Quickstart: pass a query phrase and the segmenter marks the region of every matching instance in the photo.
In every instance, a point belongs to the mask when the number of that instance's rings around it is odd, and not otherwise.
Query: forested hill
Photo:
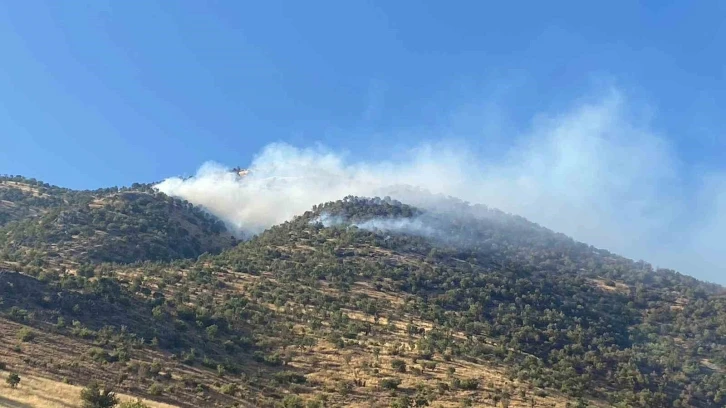
[[[6,260],[39,266],[61,263],[71,267],[78,263],[114,262],[129,263],[147,260],[168,260],[182,258],[195,258],[205,252],[216,253],[237,243],[222,222],[188,203],[156,192],[148,185],[137,184],[130,188],[112,188],[89,191],[73,191],[18,177],[0,177],[0,256]]]
[[[435,210],[425,211],[391,199],[348,197],[342,200],[317,206],[299,220],[312,219],[328,225],[338,224],[376,231],[397,232],[401,235],[428,238],[431,244],[451,250],[461,250],[471,255],[505,264],[510,262],[517,264],[519,269],[531,274],[554,273],[620,280],[631,285],[647,284],[650,289],[659,288],[693,292],[714,293],[723,290],[721,286],[701,281],[668,269],[655,270],[647,262],[637,262],[574,240],[566,235],[549,230],[523,218],[481,205],[470,205],[452,198],[439,200]]]
[[[722,288],[667,270],[653,270],[648,264],[632,261],[577,242],[516,217],[480,209],[468,214],[427,214],[393,201],[353,198],[325,204],[293,222],[272,229],[260,239],[274,246],[294,246],[318,236],[317,244],[336,246],[342,261],[320,276],[320,267],[296,270],[295,278],[319,278],[340,283],[341,290],[362,279],[392,293],[405,293],[412,300],[407,309],[444,330],[463,331],[469,341],[457,344],[458,352],[474,358],[483,358],[492,352],[483,345],[492,342],[508,348],[506,359],[518,378],[576,394],[599,388],[610,402],[644,399],[646,406],[723,406],[726,388],[726,303]],[[389,252],[392,257],[381,263],[364,262],[370,255],[366,247]],[[326,221],[335,220],[333,229],[320,228]],[[304,225],[313,224],[314,236],[305,237],[312,230]],[[327,242],[329,234],[335,237],[336,245]]]
[[[89,378],[98,378],[124,392],[185,407],[210,406],[511,406],[723,407],[726,403],[726,301],[723,288],[668,270],[660,270],[575,241],[518,217],[484,207],[444,199],[428,210],[388,199],[350,197],[318,206],[253,238],[215,254],[193,244],[227,238],[220,223],[188,204],[141,186],[100,192],[42,191],[27,187],[3,197],[8,221],[2,229],[0,265],[22,273],[0,273],[0,332],[9,339],[0,348],[0,359],[10,370],[84,385]],[[25,213],[12,204],[22,200],[31,203]],[[5,180],[7,190],[17,181]]]

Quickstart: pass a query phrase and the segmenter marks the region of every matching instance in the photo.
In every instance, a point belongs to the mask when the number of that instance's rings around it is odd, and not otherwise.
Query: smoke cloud
[[[397,185],[416,186],[435,194],[443,194],[517,214],[581,241],[636,259],[643,259],[661,267],[673,268],[700,278],[724,283],[726,249],[717,235],[726,229],[726,175],[716,172],[684,179],[683,164],[666,137],[653,131],[648,124],[633,115],[631,107],[620,93],[612,90],[594,102],[582,103],[563,113],[537,116],[528,128],[511,137],[511,148],[505,152],[474,154],[460,144],[442,142],[421,144],[397,159],[360,162],[348,160],[346,155],[320,147],[299,148],[284,144],[270,144],[253,159],[248,177],[240,178],[219,164],[207,163],[191,179],[171,178],[155,186],[161,191],[202,206],[225,221],[240,233],[255,234],[310,209],[313,205],[350,195],[367,196],[389,195],[404,202],[416,204],[409,191],[395,189]],[[486,140],[472,147],[486,147]]]
[[[359,223],[351,222],[343,217],[324,213],[310,222],[315,223],[319,223],[326,227],[332,227],[346,225],[354,226],[360,229],[371,231],[382,231],[421,236],[431,238],[441,238],[442,232],[431,220],[427,220],[420,216],[409,218],[373,218]]]

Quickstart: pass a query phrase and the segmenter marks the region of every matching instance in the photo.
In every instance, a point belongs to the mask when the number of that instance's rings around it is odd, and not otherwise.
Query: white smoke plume
[[[441,235],[441,231],[432,224],[426,220],[419,216],[411,218],[373,218],[360,223],[351,222],[343,217],[329,214],[330,213],[324,213],[311,221],[311,223],[319,223],[326,227],[331,227],[347,225],[370,231],[382,231],[407,234],[433,238],[437,238]]]
[[[421,236],[426,237],[437,237],[442,233],[431,225],[432,224],[427,223],[419,217],[414,218],[401,218],[389,219],[375,218],[355,225],[359,228],[372,231],[387,231]]]
[[[343,217],[330,214],[326,212],[317,217],[309,222],[312,224],[320,224],[327,228],[329,227],[333,227],[347,224],[347,220]]]
[[[398,185],[423,186],[434,192],[447,192],[448,180],[464,180],[464,167],[460,167],[453,152],[443,152],[435,157],[431,148],[421,148],[406,161],[397,163],[383,162],[377,163],[349,164],[339,155],[321,148],[300,149],[284,144],[274,144],[266,147],[254,160],[249,168],[250,174],[241,178],[227,168],[215,163],[205,163],[194,177],[188,179],[172,178],[166,180],[155,187],[169,195],[181,197],[204,208],[223,219],[237,230],[254,234],[310,209],[313,205],[342,198],[348,195],[369,196],[379,195],[387,188]]]
[[[389,195],[406,203],[408,193],[397,196],[391,186],[404,185],[420,187],[432,193],[452,196],[523,216],[544,226],[595,246],[637,259],[643,259],[659,266],[673,268],[700,278],[726,283],[726,247],[718,235],[726,226],[726,176],[717,172],[686,181],[681,178],[683,165],[665,137],[654,132],[647,123],[631,115],[630,107],[618,92],[610,92],[596,102],[581,104],[563,114],[539,116],[532,121],[531,128],[512,137],[512,148],[505,154],[472,154],[460,145],[444,143],[422,144],[397,161],[383,160],[356,162],[346,160],[346,156],[323,148],[299,148],[284,144],[269,145],[252,160],[248,177],[240,178],[221,165],[207,162],[191,179],[170,178],[156,186],[159,190],[202,206],[239,230],[254,234],[310,209],[313,205],[350,195],[365,196]]]

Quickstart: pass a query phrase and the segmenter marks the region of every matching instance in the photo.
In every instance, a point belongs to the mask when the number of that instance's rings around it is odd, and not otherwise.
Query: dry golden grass
[[[336,385],[344,381],[348,382],[363,381],[365,385],[356,387],[341,406],[360,407],[381,407],[388,406],[393,398],[389,392],[379,388],[378,384],[381,379],[395,377],[401,379],[400,390],[415,390],[419,384],[436,389],[439,383],[450,383],[453,376],[460,379],[477,379],[482,385],[477,391],[452,390],[443,393],[432,406],[449,407],[459,407],[464,399],[469,399],[477,406],[493,406],[488,396],[495,394],[497,390],[506,390],[511,394],[510,407],[565,407],[571,400],[565,396],[549,392],[543,396],[537,396],[527,383],[507,380],[505,369],[496,366],[459,360],[447,361],[438,357],[431,360],[437,364],[435,369],[424,369],[419,361],[414,364],[415,349],[411,349],[403,340],[402,336],[392,336],[379,346],[380,355],[375,359],[372,349],[377,346],[370,344],[361,344],[357,346],[338,349],[327,341],[321,341],[313,347],[297,355],[289,365],[312,373],[307,376],[309,380],[321,384],[324,389],[335,389]],[[403,359],[408,367],[405,373],[397,372],[390,366],[393,359]],[[519,396],[520,390],[525,390],[526,397]],[[391,354],[394,349],[398,349],[395,355]],[[450,374],[450,369],[454,369],[454,374]]]
[[[413,392],[419,384],[436,390],[440,382],[450,384],[453,378],[478,380],[482,386],[476,391],[452,390],[441,393],[431,406],[450,407],[461,406],[462,399],[470,399],[474,406],[493,406],[492,395],[505,390],[511,394],[509,407],[564,407],[573,400],[559,393],[550,392],[544,393],[526,383],[509,380],[505,368],[486,361],[474,362],[455,359],[448,361],[440,355],[434,356],[435,370],[422,368],[423,359],[413,362],[418,352],[407,333],[408,322],[430,331],[432,324],[407,314],[396,312],[396,320],[388,324],[388,319],[382,316],[374,326],[381,330],[366,340],[357,340],[340,350],[324,338],[317,337],[303,325],[294,325],[294,331],[315,336],[318,344],[294,351],[289,368],[303,370],[313,389],[301,395],[306,400],[318,394],[328,394],[332,406],[369,407],[387,407],[394,398],[389,391],[381,389],[378,384],[382,378],[398,377],[402,381],[399,387],[404,393]],[[261,280],[275,281],[268,272],[262,272],[259,276],[223,270],[214,273],[219,279],[227,283],[226,289],[244,295],[248,285],[253,285]],[[391,293],[377,290],[369,283],[357,282],[350,292],[389,301],[392,309],[402,304],[404,300]],[[294,311],[308,313],[311,306],[289,303],[285,306],[263,304],[277,313],[286,314]],[[373,317],[359,311],[345,309],[344,313],[352,320],[375,322]],[[360,383],[344,398],[335,389],[343,382],[356,382]],[[396,372],[391,366],[392,359],[403,359],[409,368],[405,373]],[[337,291],[321,281],[318,290],[331,295],[338,295]],[[146,284],[152,286],[159,277],[146,275]],[[125,279],[132,279],[135,271],[127,270],[122,272]],[[454,339],[465,341],[464,333],[451,333]],[[224,290],[216,291],[215,296],[222,296]],[[592,401],[591,406],[606,406]],[[379,350],[378,357],[374,357],[374,348]]]
[[[81,406],[80,395],[82,387],[67,384],[36,376],[20,373],[21,381],[20,385],[13,390],[3,381],[8,372],[3,372],[3,380],[0,386],[0,407],[15,408],[73,408]],[[144,404],[154,408],[171,408],[176,406],[147,400],[142,400]],[[121,401],[133,401],[137,398],[122,394],[118,394]]]
[[[315,384],[315,394],[329,394],[331,406],[362,407],[387,407],[394,398],[390,392],[380,388],[378,384],[381,379],[395,377],[402,381],[399,387],[404,393],[411,392],[421,385],[436,389],[439,383],[451,383],[453,378],[478,380],[482,386],[476,391],[452,390],[442,393],[431,406],[458,407],[464,399],[470,399],[474,406],[494,406],[490,397],[498,392],[505,391],[510,393],[509,407],[563,407],[575,401],[560,393],[549,391],[545,393],[523,382],[509,380],[505,368],[490,362],[474,362],[455,359],[448,361],[438,354],[431,362],[436,362],[436,369],[426,369],[422,366],[423,360],[415,361],[418,351],[406,332],[409,322],[428,331],[433,328],[431,323],[405,313],[395,312],[397,319],[389,324],[387,318],[382,316],[374,327],[388,327],[385,331],[377,332],[373,339],[357,340],[341,350],[324,338],[316,337],[317,344],[295,352],[288,366],[307,372],[309,383]],[[241,295],[245,294],[246,286],[264,280],[275,282],[271,273],[264,271],[259,276],[225,270],[219,270],[214,275],[228,284],[227,288]],[[400,296],[375,289],[371,283],[357,281],[350,293],[388,301],[392,308],[402,305],[404,301]],[[284,314],[300,311],[307,313],[313,307],[288,302],[286,306],[277,306],[273,304],[261,304],[277,313]],[[374,317],[355,310],[341,309],[350,319],[374,323]],[[360,383],[349,394],[343,398],[335,388],[342,382],[356,382]],[[390,365],[393,359],[403,359],[409,368],[405,373],[396,372]],[[333,296],[340,294],[329,283],[321,281],[318,290]],[[293,325],[295,332],[313,334],[302,325]],[[455,332],[451,335],[462,342],[466,337],[463,333]],[[590,401],[591,406],[604,407],[608,405],[595,401]],[[374,357],[374,349],[379,349],[378,358]],[[218,291],[215,296],[222,296],[223,291]],[[302,395],[307,399],[314,394]]]
[[[630,287],[622,282],[614,282],[614,285],[608,285],[605,279],[589,279],[591,283],[601,290],[611,292],[616,292],[625,294],[629,293]]]
[[[127,364],[121,363],[101,365],[88,358],[88,350],[94,344],[87,340],[34,328],[35,338],[29,342],[20,342],[17,338],[17,334],[23,325],[0,317],[0,361],[7,365],[7,370],[20,373],[22,379],[21,384],[27,393],[18,393],[16,403],[28,403],[31,396],[42,397],[55,395],[56,391],[43,392],[37,391],[44,389],[25,379],[37,379],[49,384],[54,384],[66,390],[75,389],[68,398],[55,398],[64,403],[77,399],[80,388],[65,383],[66,379],[73,384],[84,385],[93,379],[108,384],[113,384],[120,395],[124,393],[131,395],[149,395],[146,391],[154,381],[148,380],[139,380],[138,376],[131,376],[119,384],[119,375],[126,370]],[[195,407],[200,406],[213,406],[219,399],[223,406],[229,406],[232,398],[213,393],[216,397],[211,400],[184,389],[180,382],[180,378],[188,378],[198,383],[211,384],[218,380],[216,372],[186,366],[170,359],[169,353],[148,349],[135,350],[132,363],[150,363],[154,361],[161,361],[165,372],[172,374],[174,380],[162,382],[165,390],[159,398],[174,405],[155,403],[154,407],[173,406]],[[41,405],[17,406],[23,408],[27,406],[67,406],[73,407],[77,405],[47,405],[51,402],[36,401]],[[5,380],[6,372],[0,374],[0,383],[6,388]],[[0,395],[6,396],[5,388],[0,388]],[[238,398],[236,402],[245,402]],[[172,392],[170,386],[176,387]],[[0,408],[5,407],[0,402]]]
[[[39,187],[30,185],[25,183],[12,181],[0,181],[0,188],[6,188],[17,189],[27,193],[29,193],[37,197],[46,197],[48,194],[41,193]]]

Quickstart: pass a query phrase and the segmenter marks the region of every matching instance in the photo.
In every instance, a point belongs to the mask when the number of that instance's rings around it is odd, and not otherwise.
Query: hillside
[[[180,406],[523,406],[720,407],[726,402],[726,298],[721,287],[599,250],[516,217],[483,207],[454,202],[427,211],[388,199],[349,198],[325,204],[220,253],[199,255],[224,249],[220,226],[194,207],[143,188],[81,193],[66,192],[56,203],[34,203],[30,210],[9,210],[2,240],[5,269],[22,271],[0,273],[0,334],[0,359],[8,370],[81,385],[97,377],[126,393]],[[191,239],[220,245],[195,246]],[[7,202],[34,200],[26,195]]]
[[[146,185],[128,189],[110,189],[76,192],[20,179],[13,180],[5,179],[0,185],[5,211],[5,225],[0,228],[0,259],[39,267],[48,266],[56,269],[60,266],[74,268],[79,264],[106,262],[129,263],[147,260],[166,261],[179,258],[195,258],[205,252],[217,253],[235,244],[235,240],[222,223],[188,203],[159,194]]]
[[[19,176],[2,176],[0,179],[0,227],[10,222],[28,218],[43,214],[49,209],[61,205],[68,203],[78,195],[71,191],[66,189],[57,188],[33,179],[29,179]]]

